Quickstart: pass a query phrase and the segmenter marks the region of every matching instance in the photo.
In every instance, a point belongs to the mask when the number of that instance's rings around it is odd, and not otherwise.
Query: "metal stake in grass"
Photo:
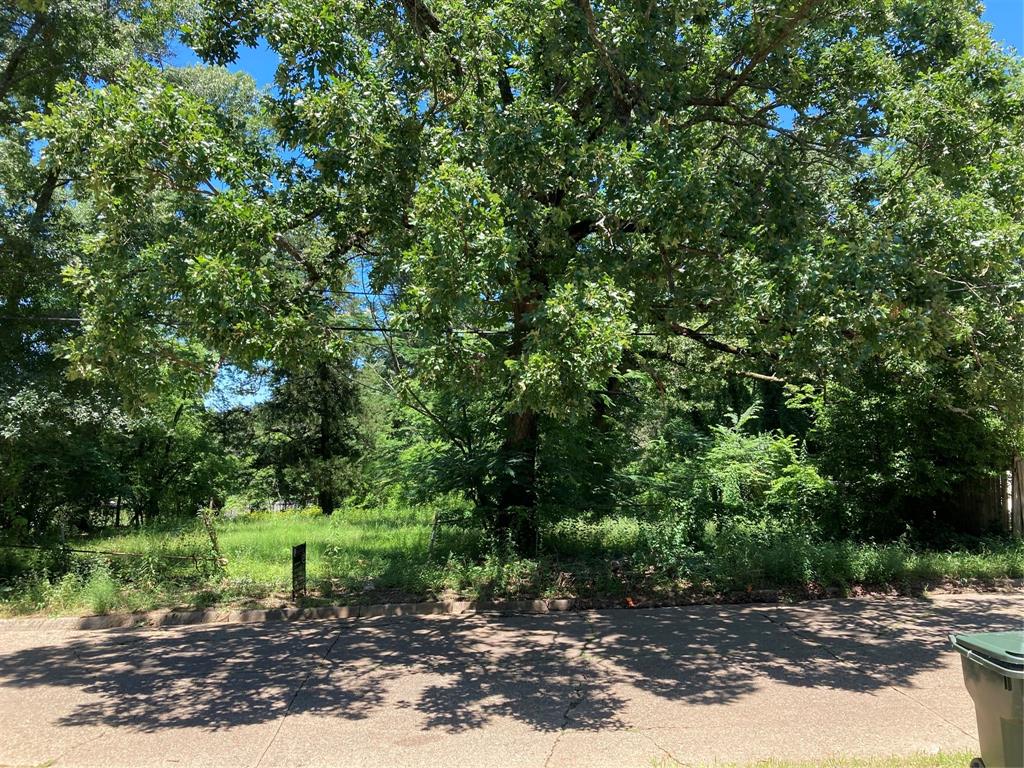
[[[304,596],[306,591],[306,542],[292,547],[292,599],[295,600],[299,597]]]

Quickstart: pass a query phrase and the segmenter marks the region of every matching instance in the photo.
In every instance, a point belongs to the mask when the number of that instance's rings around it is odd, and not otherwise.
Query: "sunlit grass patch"
[[[800,761],[796,762],[772,760],[741,764],[731,763],[706,763],[701,766],[720,768],[967,768],[975,755],[968,753],[939,753],[873,758],[858,758],[836,757],[813,761]],[[684,764],[669,759],[652,761],[652,768],[675,768]]]

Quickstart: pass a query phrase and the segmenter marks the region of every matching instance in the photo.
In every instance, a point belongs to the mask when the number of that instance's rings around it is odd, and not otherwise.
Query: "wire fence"
[[[215,556],[204,556],[196,554],[182,555],[149,552],[145,553],[135,552],[125,552],[109,550],[81,549],[62,545],[52,546],[17,544],[0,544],[0,549],[33,550],[51,552],[65,552],[104,556],[114,556],[136,558],[152,558],[192,562],[197,565],[201,562],[211,562],[220,563],[222,559]]]

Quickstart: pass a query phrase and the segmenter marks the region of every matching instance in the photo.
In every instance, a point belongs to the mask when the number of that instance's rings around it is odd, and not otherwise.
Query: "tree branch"
[[[514,96],[505,66],[499,68],[497,76],[497,80],[502,104],[506,108],[512,105],[514,101]]]
[[[15,80],[15,73],[39,34],[47,23],[48,17],[43,13],[36,13],[31,24],[16,48],[12,51],[0,76],[0,101],[5,100],[11,87]]]
[[[41,188],[34,198],[34,210],[30,217],[28,224],[30,231],[37,232],[41,226],[44,219],[51,205],[53,195],[58,185],[59,180],[55,170],[50,170],[45,177]]]
[[[679,367],[686,367],[685,363],[673,357],[668,353],[655,350],[640,350],[636,353],[646,359],[661,361]],[[743,377],[765,382],[784,384],[789,382],[787,380],[770,374],[765,374],[752,371],[734,371],[735,374]]]
[[[712,89],[713,95],[692,99],[688,102],[690,106],[723,107],[729,104],[733,96],[747,81],[758,67],[783,43],[795,32],[816,6],[824,0],[803,0],[802,4],[772,39],[756,52],[739,73],[731,74],[733,63],[714,78]],[[718,84],[724,80],[730,80],[730,86],[721,94],[717,93]]]
[[[638,99],[637,87],[616,65],[613,60],[611,51],[600,38],[596,20],[590,0],[577,0],[577,4],[583,14],[591,41],[600,56],[602,63],[610,78],[614,98],[620,110],[620,116],[624,119],[628,118]]]
[[[716,339],[695,329],[671,321],[668,328],[677,335],[690,339],[712,350],[738,357],[748,358],[754,355],[750,349],[738,347]]]
[[[307,274],[309,286],[322,281],[323,278],[321,273],[317,267],[309,261],[303,251],[290,242],[286,237],[279,233],[274,233],[273,238],[274,244],[289,255],[303,267]]]
[[[401,5],[404,10],[407,17],[418,33],[423,34],[426,32],[435,33],[440,30],[440,24],[437,18],[425,3],[421,0],[400,0]]]

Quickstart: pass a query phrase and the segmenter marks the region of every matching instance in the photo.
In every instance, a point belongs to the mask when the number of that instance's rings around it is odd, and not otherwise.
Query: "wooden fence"
[[[1009,533],[1015,536],[1024,536],[1024,457],[1015,457],[1009,470],[998,475],[961,484],[952,498],[952,518],[959,529],[976,533],[997,532]]]
[[[1009,520],[1009,530],[1015,536],[1020,537],[1024,536],[1024,457],[1016,457],[1010,470],[1007,491],[1007,505]]]

